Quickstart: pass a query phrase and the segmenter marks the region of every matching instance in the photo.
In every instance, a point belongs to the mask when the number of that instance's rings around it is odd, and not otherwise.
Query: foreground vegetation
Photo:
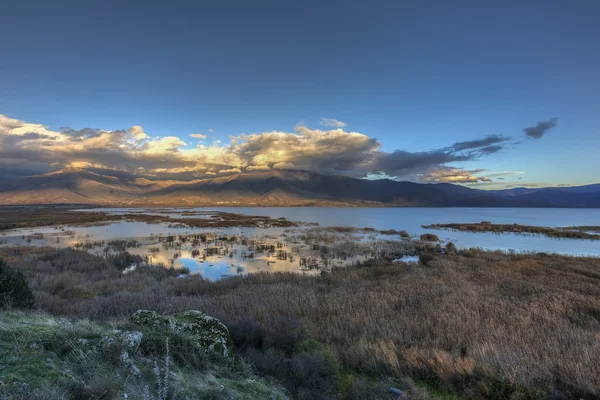
[[[479,232],[512,233],[518,233],[537,234],[555,238],[566,238],[581,239],[600,240],[600,234],[591,234],[584,231],[589,231],[600,232],[600,227],[591,226],[583,227],[573,227],[559,228],[532,226],[513,224],[493,224],[486,221],[478,223],[454,223],[442,224],[422,225],[426,229],[447,229],[460,231]]]
[[[286,395],[277,384],[256,376],[246,362],[214,352],[206,352],[202,346],[185,332],[177,332],[165,328],[144,326],[125,320],[114,323],[96,323],[85,319],[75,320],[53,317],[39,313],[14,312],[0,312],[0,398],[13,399],[112,399],[123,398],[151,400],[182,399],[255,399],[259,398],[285,399]]]
[[[391,399],[384,387],[388,385],[406,388],[412,398],[479,399],[600,399],[600,259],[568,257],[544,254],[509,254],[476,250],[457,251],[450,245],[442,256],[439,246],[421,247],[421,264],[409,264],[383,259],[374,260],[315,276],[285,273],[238,276],[211,283],[197,276],[180,277],[177,270],[143,267],[125,274],[108,260],[79,251],[31,248],[1,248],[0,256],[27,278],[39,309],[56,316],[89,319],[103,326],[125,320],[138,309],[150,309],[169,314],[196,308],[226,323],[244,365],[250,365],[258,376],[279,381],[288,396],[301,399]],[[244,375],[230,375],[214,375],[216,379],[237,379]],[[110,377],[98,373],[100,382]],[[71,362],[69,358],[59,358],[60,362]]]

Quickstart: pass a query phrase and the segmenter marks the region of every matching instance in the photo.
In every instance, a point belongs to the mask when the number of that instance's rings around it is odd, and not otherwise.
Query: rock
[[[128,369],[135,376],[140,376],[140,371],[131,358],[130,353],[133,354],[137,352],[143,337],[143,333],[136,331],[124,331],[116,329],[111,332],[111,334],[103,337],[100,341],[101,347],[106,351],[112,351],[117,350],[121,352],[119,358],[122,365]]]
[[[206,350],[228,356],[233,344],[228,330],[224,324],[219,320],[196,310],[192,310],[181,313],[170,315],[161,315],[153,311],[143,310],[138,310],[131,317],[132,322],[143,326],[164,327],[174,332],[184,334],[196,340],[200,346]]]
[[[131,318],[132,322],[140,325],[149,326],[163,326],[169,323],[169,318],[160,315],[154,311],[144,310],[138,310],[133,314]]]
[[[107,347],[111,346],[118,345],[127,351],[136,351],[140,344],[143,337],[143,333],[136,331],[122,331],[118,329],[112,330],[112,335],[105,336],[101,339],[100,343],[103,347]]]

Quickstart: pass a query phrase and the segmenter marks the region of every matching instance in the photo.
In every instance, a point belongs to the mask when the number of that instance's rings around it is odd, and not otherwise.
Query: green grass
[[[116,337],[115,328],[132,329],[131,324],[127,321],[99,324],[84,320],[57,319],[41,313],[4,311],[0,313],[0,399],[23,399],[40,397],[48,399],[70,398],[77,399],[91,398],[102,399],[123,398],[126,393],[129,399],[143,399],[146,388],[151,393],[156,393],[157,381],[153,368],[157,365],[163,369],[165,364],[165,353],[155,354],[141,351],[150,335],[147,328],[138,348],[131,348],[117,340],[111,343],[110,339]],[[237,358],[226,359],[204,354],[196,354],[201,363],[185,363],[185,358],[199,349],[188,342],[185,348],[172,347],[170,354],[169,400],[177,393],[178,398],[239,399],[286,399],[286,395],[276,384],[256,376],[244,362]],[[172,339],[167,332],[161,331],[162,339]],[[124,353],[130,361],[124,361]]]

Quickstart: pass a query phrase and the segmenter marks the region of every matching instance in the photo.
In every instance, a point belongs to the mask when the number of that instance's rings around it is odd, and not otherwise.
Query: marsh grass
[[[123,274],[106,260],[80,251],[25,248],[0,250],[0,255],[27,278],[40,308],[52,314],[101,320],[126,317],[140,308],[168,312],[198,309],[222,320],[229,328],[239,350],[262,374],[276,376],[295,398],[317,398],[311,388],[317,387],[321,397],[345,396],[365,385],[372,391],[386,378],[399,383],[408,376],[419,386],[448,398],[489,399],[599,398],[600,380],[600,259],[542,254],[518,254],[468,249],[442,255],[429,246],[431,256],[426,265],[392,262],[388,259],[376,259],[315,276],[286,273],[260,273],[209,282],[195,276],[180,278],[172,271],[149,267]]]
[[[584,231],[591,231],[600,232],[600,227],[594,226],[587,226],[558,228],[548,227],[530,226],[515,224],[493,224],[487,220],[479,223],[456,223],[442,224],[422,225],[426,229],[445,229],[461,231],[476,232],[511,233],[525,234],[542,235],[555,238],[586,239],[593,240],[600,240],[600,234],[591,234]]]
[[[111,214],[106,212],[91,212],[71,211],[67,209],[51,207],[0,207],[0,231],[9,229],[30,228],[44,226],[69,226],[89,224],[106,223],[121,221],[132,221],[145,222],[151,224],[166,223],[174,226],[189,227],[204,227],[208,228],[225,227],[290,227],[297,226],[297,224],[284,218],[272,218],[265,216],[253,216],[224,212],[214,212],[212,218],[183,218],[172,216],[167,214],[153,215],[138,213],[130,213],[122,215]]]

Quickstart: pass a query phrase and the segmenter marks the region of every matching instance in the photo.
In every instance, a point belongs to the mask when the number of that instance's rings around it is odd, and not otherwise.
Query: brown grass
[[[97,318],[124,317],[141,308],[169,312],[198,309],[222,319],[232,328],[249,335],[248,321],[271,335],[282,335],[291,330],[281,328],[280,321],[296,321],[304,335],[333,347],[345,368],[369,374],[407,375],[436,387],[470,398],[509,398],[493,396],[500,390],[509,393],[528,393],[529,398],[558,395],[568,398],[593,398],[600,390],[600,260],[540,254],[525,255],[467,250],[455,255],[437,256],[426,266],[380,260],[332,271],[319,277],[263,273],[242,277],[234,277],[212,283],[198,277],[178,278],[173,271],[145,268],[124,275],[113,266],[101,258],[74,250],[20,249],[1,248],[0,253],[13,268],[23,272],[30,282],[39,307],[53,314]]]
[[[515,224],[493,224],[487,221],[477,223],[456,223],[442,224],[422,225],[426,229],[445,229],[461,231],[476,232],[514,233],[522,233],[542,235],[550,237],[559,238],[587,239],[596,240],[600,240],[600,235],[596,234],[591,234],[584,232],[584,230],[593,231],[599,231],[600,227],[580,227],[558,228],[546,227],[530,226]]]
[[[253,216],[224,212],[214,212],[212,218],[179,218],[166,215],[149,215],[138,213],[133,213],[122,215],[114,215],[104,212],[77,212],[61,208],[47,207],[0,207],[0,230],[37,227],[42,226],[73,225],[126,220],[150,223],[163,223],[185,225],[191,227],[205,227],[209,228],[226,227],[290,227],[297,226],[297,224],[284,218],[272,218],[264,216]]]

